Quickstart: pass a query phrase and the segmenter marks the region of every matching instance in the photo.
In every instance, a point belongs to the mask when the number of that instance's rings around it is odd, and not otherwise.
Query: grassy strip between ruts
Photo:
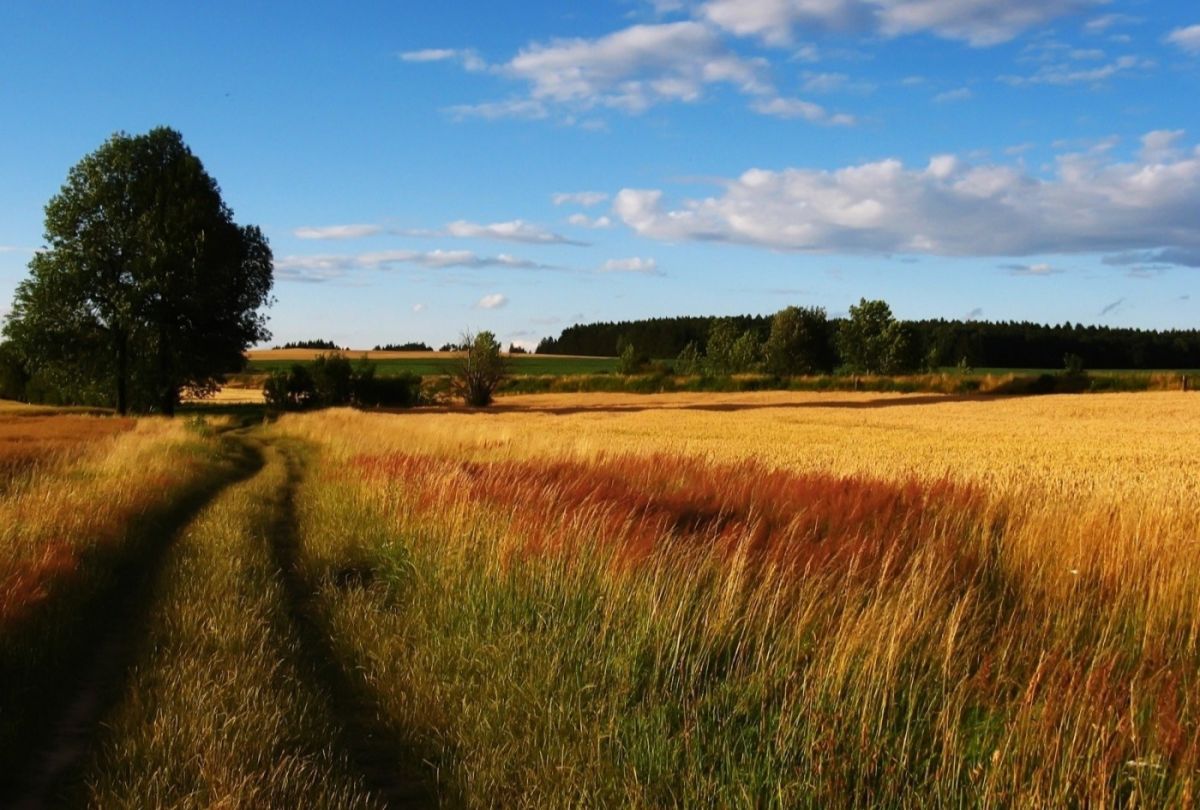
[[[86,805],[99,808],[317,807],[346,808],[382,806],[357,775],[347,756],[334,749],[337,722],[327,694],[310,678],[272,550],[273,535],[286,523],[288,469],[281,454],[267,447],[265,468],[252,479],[226,490],[201,512],[169,550],[143,649],[86,772]]]

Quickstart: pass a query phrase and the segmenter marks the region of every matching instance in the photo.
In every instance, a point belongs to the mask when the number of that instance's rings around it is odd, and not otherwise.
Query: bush
[[[377,377],[373,374],[365,377],[360,376],[355,380],[354,405],[361,407],[411,407],[419,404],[421,396],[422,377],[409,372],[404,372],[397,376]]]
[[[271,373],[264,385],[264,399],[269,407],[281,410],[300,410],[308,407],[316,402],[316,387],[307,367],[301,364],[294,364],[288,371],[277,370]]]
[[[467,406],[484,407],[491,404],[494,393],[507,376],[507,367],[501,352],[501,348],[492,332],[484,331],[474,335],[464,335],[464,355],[458,363],[451,382],[451,388],[454,394],[462,398]]]
[[[348,359],[340,353],[318,355],[311,367],[311,374],[315,390],[316,404],[322,407],[344,406],[351,403],[354,386],[355,371]]]
[[[625,343],[619,354],[618,361],[618,373],[628,376],[640,373],[649,361],[649,358],[637,350],[633,343]]]

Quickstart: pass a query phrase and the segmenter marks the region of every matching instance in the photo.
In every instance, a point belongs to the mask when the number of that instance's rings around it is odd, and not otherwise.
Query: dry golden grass
[[[1200,396],[1175,392],[1010,398],[888,394],[766,392],[762,393],[631,395],[607,394],[530,395],[503,399],[497,408],[484,412],[418,411],[399,416],[341,411],[288,418],[290,424],[315,426],[336,445],[458,455],[466,451],[471,458],[590,457],[600,453],[677,453],[724,462],[752,459],[773,468],[865,475],[891,480],[914,476],[931,480],[949,476],[995,488],[1030,487],[1043,492],[1074,495],[1090,493],[1103,500],[1154,497],[1189,506],[1200,501]]]
[[[0,493],[15,474],[28,470],[35,465],[62,462],[79,455],[91,445],[133,428],[135,420],[68,412],[56,412],[50,409],[27,406],[7,407],[5,402],[0,408]]]
[[[313,568],[337,582],[338,571],[378,568],[396,590],[326,592],[328,609],[351,668],[360,668],[387,713],[436,740],[470,803],[520,806],[722,804],[777,806],[1035,806],[1192,805],[1200,763],[1200,395],[1173,393],[969,399],[920,395],[762,393],[741,395],[533,396],[509,399],[489,411],[442,410],[389,415],[339,411],[285,417],[273,430],[321,447],[301,521]],[[869,506],[887,488],[873,480],[944,493],[968,487],[967,508],[898,519],[897,532],[917,531],[904,553],[874,543],[879,526],[845,527],[832,550],[788,534],[816,519],[819,538],[842,512]],[[804,561],[799,577],[777,562],[751,564],[765,527],[780,534],[781,554]],[[858,495],[819,483],[777,486],[765,470],[855,478]],[[641,567],[612,563],[628,557],[629,537],[654,550]]]

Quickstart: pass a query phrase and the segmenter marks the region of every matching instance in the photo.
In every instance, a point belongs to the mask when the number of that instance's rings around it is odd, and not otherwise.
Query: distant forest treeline
[[[913,349],[931,366],[952,366],[962,363],[977,368],[1061,368],[1065,354],[1078,355],[1090,369],[1163,369],[1200,367],[1200,330],[1170,330],[1160,331],[1075,324],[1045,325],[1028,322],[989,322],[940,319],[902,322],[920,344]],[[574,325],[565,329],[558,338],[544,338],[536,349],[538,354],[616,356],[624,345],[633,344],[641,354],[662,359],[676,358],[690,342],[703,347],[715,318],[694,316]],[[742,316],[729,317],[738,332],[751,331],[765,342],[771,329],[771,316]],[[832,337],[844,321],[833,318]],[[836,353],[836,343],[831,339],[830,351]]]

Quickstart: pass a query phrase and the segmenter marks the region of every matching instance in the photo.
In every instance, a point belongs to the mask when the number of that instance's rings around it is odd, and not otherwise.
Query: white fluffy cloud
[[[297,238],[309,240],[336,240],[362,238],[379,234],[384,230],[381,226],[372,224],[350,224],[348,225],[318,226],[307,226],[296,228],[293,233]]]
[[[1176,46],[1189,54],[1200,55],[1200,24],[1177,28],[1170,32],[1166,38],[1167,42]]]
[[[483,296],[476,304],[476,307],[482,309],[496,309],[505,306],[508,302],[508,298],[504,294],[498,293],[494,293]]]
[[[823,30],[870,33],[891,37],[924,32],[978,46],[998,44],[1056,18],[1099,6],[1104,0],[709,0],[700,6],[701,15],[713,23],[739,36],[754,36],[774,45],[789,44],[796,30]]]
[[[1008,164],[973,165],[953,156],[936,156],[925,167],[908,167],[894,158],[830,171],[798,168],[775,171],[753,169],[726,183],[723,194],[667,206],[661,190],[623,189],[614,200],[614,213],[642,236],[669,241],[705,240],[730,242],[794,251],[999,256],[1165,249],[1165,257],[1200,249],[1200,231],[1195,226],[1195,212],[1200,209],[1200,146],[1120,163],[1106,151],[1061,155],[1052,176],[1040,177]]]
[[[746,60],[731,51],[712,28],[694,20],[650,25],[637,25],[594,39],[575,38],[528,45],[498,71],[530,84],[530,101],[564,104],[583,109],[614,108],[635,113],[664,101],[692,102],[701,98],[709,84],[729,84],[743,92],[753,94],[770,90],[761,76],[765,64],[758,60]]]
[[[781,97],[769,76],[768,60],[743,56],[729,46],[725,32],[705,20],[691,20],[635,25],[595,38],[562,38],[529,44],[506,62],[487,67],[490,72],[526,84],[525,93],[510,98],[450,106],[444,110],[457,120],[514,118],[532,120],[555,117],[564,122],[584,126],[603,126],[591,113],[607,110],[636,114],[663,103],[692,103],[703,99],[713,86],[727,86],[755,101],[751,108],[766,114],[836,124],[852,123],[851,116],[827,113],[817,105]],[[434,49],[410,53],[410,61],[435,61],[460,58],[460,52]],[[554,195],[572,203],[571,194]],[[835,75],[831,74],[820,85],[829,85]]]
[[[649,275],[660,275],[656,259],[651,258],[632,257],[620,259],[609,259],[601,266],[600,271],[607,273],[633,273]]]

